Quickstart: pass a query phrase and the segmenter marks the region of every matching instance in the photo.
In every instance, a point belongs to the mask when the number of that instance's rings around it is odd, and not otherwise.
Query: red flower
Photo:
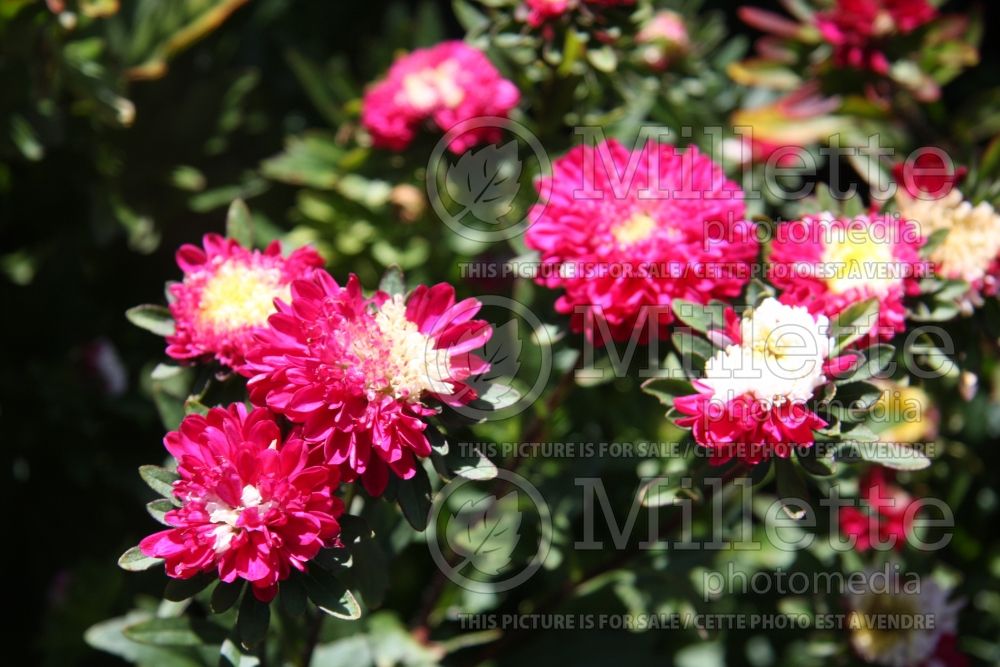
[[[881,466],[875,466],[860,481],[861,496],[871,510],[867,513],[855,507],[841,507],[839,519],[842,534],[856,538],[856,549],[860,552],[864,552],[871,548],[875,537],[881,545],[888,545],[897,550],[902,550],[905,546],[916,510],[911,509],[918,501],[914,499],[898,486],[891,484],[892,473]]]
[[[406,299],[380,292],[365,300],[356,276],[352,275],[344,288],[323,270],[311,280],[293,282],[291,303],[278,303],[278,313],[270,317],[270,328],[258,336],[259,344],[247,358],[250,398],[302,425],[302,437],[322,447],[326,461],[341,468],[346,482],[360,476],[369,494],[380,495],[387,484],[389,470],[405,480],[416,474],[417,458],[431,455],[424,419],[437,412],[430,399],[459,406],[476,398],[476,393],[464,380],[488,370],[488,364],[472,352],[488,341],[493,331],[485,321],[473,319],[481,304],[473,298],[456,303],[454,288],[446,283],[416,288]]]
[[[939,199],[946,195],[963,180],[969,170],[963,166],[955,167],[953,162],[939,149],[924,148],[917,151],[912,158],[894,165],[892,171],[894,180],[910,197]]]
[[[190,360],[213,356],[221,363],[239,371],[247,351],[254,343],[253,335],[267,324],[267,317],[275,312],[274,299],[288,297],[290,283],[296,279],[308,277],[316,267],[322,266],[323,259],[310,247],[299,248],[284,259],[277,242],[271,243],[263,252],[245,249],[234,240],[214,234],[206,234],[201,247],[185,243],[176,253],[176,261],[184,273],[183,282],[171,284],[168,289],[172,300],[169,307],[175,322],[175,333],[167,337],[167,355],[175,359]]]
[[[320,549],[336,545],[340,527],[336,518],[344,511],[343,503],[332,494],[338,482],[337,470],[310,464],[308,448],[295,434],[285,439],[271,412],[258,408],[249,413],[243,404],[233,404],[228,409],[214,408],[205,416],[191,414],[163,440],[167,449],[177,460],[180,479],[173,484],[173,495],[182,503],[180,508],[166,512],[165,521],[173,527],[147,537],[139,545],[145,555],[165,559],[168,577],[188,579],[201,572],[216,571],[222,581],[248,580],[257,599],[269,602],[277,592],[277,583],[287,578],[293,568],[304,571]]]
[[[732,299],[740,294],[759,250],[752,223],[744,220],[743,192],[736,183],[727,180],[721,168],[693,146],[681,152],[671,146],[650,141],[633,153],[612,139],[597,146],[578,146],[553,163],[553,175],[539,179],[538,192],[551,192],[547,200],[535,205],[530,214],[533,223],[526,233],[525,243],[541,252],[541,284],[566,291],[556,302],[556,311],[570,315],[574,331],[584,331],[599,344],[605,343],[604,328],[613,340],[628,340],[646,315],[655,322],[654,335],[663,337],[671,320],[670,305],[675,298],[705,303],[713,299]],[[650,327],[642,327],[640,341],[648,340]]]
[[[937,10],[926,0],[837,0],[833,10],[816,14],[817,25],[824,39],[834,46],[834,61],[838,66],[871,70],[884,76],[889,70],[889,61],[878,45],[880,39],[895,34],[908,34],[937,17]]]

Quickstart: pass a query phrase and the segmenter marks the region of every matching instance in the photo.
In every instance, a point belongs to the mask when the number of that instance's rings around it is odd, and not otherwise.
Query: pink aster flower
[[[553,175],[537,180],[538,191],[551,194],[532,209],[526,244],[541,253],[541,285],[566,290],[556,303],[557,312],[570,315],[574,331],[584,331],[599,344],[606,342],[606,333],[615,340],[628,340],[637,326],[642,326],[640,341],[649,339],[648,322],[655,321],[657,336],[663,337],[672,318],[669,309],[674,298],[700,302],[737,297],[749,278],[758,250],[753,223],[744,220],[743,192],[736,183],[726,179],[721,168],[693,146],[681,152],[670,145],[649,142],[633,153],[613,139],[597,146],[578,146],[553,163]]]
[[[871,549],[875,538],[880,543],[901,551],[905,547],[916,512],[914,505],[919,502],[901,488],[892,483],[892,472],[877,465],[863,476],[860,482],[860,493],[870,509],[870,514],[856,507],[841,507],[839,518],[842,535],[855,537],[855,549],[861,553]]]
[[[503,78],[482,52],[459,41],[448,41],[429,48],[419,49],[396,60],[384,79],[374,84],[365,94],[362,113],[362,122],[371,135],[376,146],[397,151],[405,149],[415,137],[419,129],[429,121],[445,133],[460,122],[480,117],[506,117],[519,102],[520,93],[513,83]],[[452,139],[448,149],[460,153],[479,143],[500,141],[500,129],[496,127],[484,127],[470,130]]]
[[[548,21],[559,17],[576,8],[577,4],[577,0],[526,0],[524,6],[526,10],[525,20],[531,27],[538,28]]]
[[[344,288],[325,272],[319,271],[312,280],[293,282],[291,303],[279,303],[279,313],[270,317],[271,327],[259,336],[259,345],[248,357],[250,395],[255,404],[266,405],[302,426],[302,436],[311,442],[321,444],[327,462],[340,467],[347,482],[360,476],[368,492],[378,496],[385,489],[389,471],[406,480],[416,474],[417,458],[430,456],[431,449],[425,433],[425,418],[438,412],[432,401],[461,406],[476,398],[476,392],[464,381],[487,370],[488,364],[471,352],[487,342],[493,331],[485,321],[473,319],[481,304],[473,298],[456,303],[454,288],[446,283],[418,287],[406,298],[378,292],[368,300],[363,297],[358,279],[352,275]]]
[[[813,312],[833,317],[852,304],[871,298],[879,299],[879,316],[870,334],[871,339],[888,340],[905,328],[904,297],[919,294],[919,280],[931,274],[931,266],[918,255],[924,242],[918,225],[891,215],[860,216],[854,219],[836,218],[827,213],[781,224],[778,228],[771,249],[769,271],[772,284],[783,290],[781,302],[806,306]]]
[[[308,446],[296,435],[284,438],[272,412],[259,408],[249,412],[243,404],[234,404],[227,408],[213,408],[204,416],[193,414],[185,417],[178,430],[168,433],[164,441],[167,450],[177,459],[180,479],[174,483],[173,494],[183,504],[165,514],[165,521],[172,527],[143,539],[139,547],[146,556],[164,559],[168,576],[185,580],[202,572],[217,571],[221,581],[247,580],[258,600],[269,601],[276,595],[278,582],[289,577],[292,567],[302,572],[322,548],[336,546],[340,528],[337,518],[344,510],[342,501],[331,494],[339,481],[337,471],[322,465],[310,465]]]
[[[770,297],[738,319],[729,311],[726,329],[716,338],[726,343],[707,363],[703,377],[692,382],[697,393],[675,398],[673,407],[683,416],[675,421],[679,426],[690,429],[696,442],[709,450],[710,462],[717,465],[735,458],[749,464],[756,464],[776,456],[787,458],[795,446],[811,446],[814,442],[814,431],[826,426],[826,422],[809,408],[808,403],[816,390],[855,361],[853,356],[829,358],[834,345],[828,335],[829,321],[825,316],[812,314],[804,308],[785,305]]]
[[[817,27],[825,40],[834,46],[834,60],[838,66],[860,69],[868,69],[883,75],[888,73],[890,65],[888,59],[879,46],[878,40],[893,35],[906,35],[937,17],[937,9],[926,0],[837,0],[833,10],[816,14]]]
[[[275,312],[274,302],[275,298],[288,298],[290,281],[309,276],[316,267],[322,266],[323,260],[312,248],[304,247],[294,251],[287,258],[282,257],[279,244],[275,241],[263,251],[245,249],[234,240],[224,238],[216,234],[206,234],[201,247],[185,243],[176,253],[176,261],[184,273],[182,282],[169,285],[169,293],[172,298],[169,308],[175,322],[175,333],[167,337],[167,354],[173,358],[186,361],[213,356],[221,363],[238,370],[248,349],[253,345],[255,332],[266,326],[268,316]]]

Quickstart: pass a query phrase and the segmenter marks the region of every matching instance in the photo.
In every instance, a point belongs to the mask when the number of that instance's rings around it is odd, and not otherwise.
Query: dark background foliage
[[[172,254],[178,245],[224,227],[224,204],[235,195],[253,196],[252,206],[280,224],[294,200],[293,188],[263,184],[252,173],[262,160],[279,152],[287,133],[324,124],[288,67],[287,53],[292,48],[320,62],[338,54],[353,81],[371,81],[389,60],[393,46],[411,41],[392,34],[412,28],[400,3],[261,0],[238,10],[222,27],[172,60],[163,79],[131,82],[127,91],[136,108],[134,124],[126,129],[100,122],[93,113],[73,109],[78,97],[67,89],[53,99],[65,111],[60,122],[45,126],[45,158],[30,162],[13,151],[0,152],[0,240],[4,357],[0,367],[0,430],[4,463],[5,571],[7,665],[117,665],[117,659],[84,646],[81,635],[90,624],[128,610],[136,593],[160,594],[163,574],[154,571],[126,576],[113,566],[117,556],[153,527],[142,505],[150,496],[135,472],[137,465],[162,459],[162,428],[151,399],[140,387],[140,369],[162,352],[162,341],[130,325],[122,314],[127,307],[159,298],[164,280],[179,276]],[[0,106],[26,83],[23,75],[45,57],[39,24],[52,20],[42,2],[21,12],[0,43]],[[963,103],[994,84],[1000,61],[996,40],[984,42],[983,65],[954,81],[944,92],[943,105]],[[406,577],[427,569],[403,563],[393,578],[395,603],[404,610],[419,606],[420,585]],[[969,433],[994,471],[1000,414],[986,412],[978,434]],[[178,185],[187,172],[176,172],[180,165],[194,165],[209,187],[200,198]],[[726,12],[731,32],[752,36],[735,18],[736,3],[707,3]],[[627,641],[637,656],[652,653],[654,637],[633,634]],[[995,526],[981,525],[966,540],[989,540]],[[1000,10],[988,2],[987,27],[997,27]],[[21,51],[13,45],[15,28],[21,39],[36,40]],[[552,660],[574,663],[561,645]],[[446,17],[446,31],[460,37],[458,25]],[[586,656],[587,643],[580,643],[573,655]]]

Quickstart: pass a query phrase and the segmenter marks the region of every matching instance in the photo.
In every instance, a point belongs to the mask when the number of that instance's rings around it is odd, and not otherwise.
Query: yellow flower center
[[[275,312],[274,299],[278,297],[287,300],[289,296],[289,286],[281,284],[281,272],[277,269],[258,268],[235,262],[227,261],[218,267],[215,273],[207,282],[202,293],[200,305],[200,315],[203,320],[214,327],[228,330],[264,325],[268,317]]]
[[[431,67],[408,74],[403,79],[402,85],[403,89],[402,94],[409,105],[419,110],[428,111],[439,106],[454,108],[461,104],[464,98],[464,93],[462,89],[456,82],[459,66],[455,61],[448,60],[435,67]]]
[[[377,393],[386,393],[399,400],[418,402],[425,391],[444,394],[451,393],[451,385],[446,382],[451,377],[450,356],[447,349],[435,349],[434,340],[420,332],[417,324],[407,319],[405,302],[401,296],[397,295],[384,303],[374,318],[377,329],[373,336],[357,336],[352,343],[352,350],[367,367],[375,370],[370,390]]]
[[[911,634],[920,630],[914,630],[914,624],[901,622],[902,617],[918,615],[919,611],[913,596],[905,595],[873,594],[863,609],[853,611],[849,618],[849,627],[853,633],[853,642],[860,653],[870,659],[884,655],[901,643],[908,642]]]
[[[643,212],[637,212],[629,218],[614,225],[611,231],[612,235],[621,246],[627,246],[644,241],[650,237],[657,228],[657,221],[649,215]]]
[[[828,233],[837,234],[837,238],[832,239],[826,243],[821,261],[827,266],[826,281],[832,292],[841,293],[866,286],[871,288],[877,293],[883,293],[899,281],[899,276],[892,274],[895,263],[891,244],[888,239],[875,239],[869,230],[853,228],[838,230],[830,229]]]

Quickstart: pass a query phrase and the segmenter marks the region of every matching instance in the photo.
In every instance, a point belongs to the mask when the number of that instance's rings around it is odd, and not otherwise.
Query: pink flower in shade
[[[829,322],[825,316],[811,314],[804,308],[785,305],[770,297],[738,319],[730,309],[726,314],[726,328],[713,337],[724,344],[706,364],[704,377],[693,381],[696,393],[675,398],[674,407],[682,416],[675,421],[679,426],[691,429],[694,441],[708,449],[712,465],[722,464],[734,458],[753,465],[775,456],[787,458],[795,446],[812,446],[815,432],[827,423],[809,408],[808,403],[817,389],[854,363],[854,355],[831,358],[832,342],[828,335]]]
[[[842,507],[839,514],[840,528],[842,535],[856,538],[855,547],[857,551],[864,552],[872,548],[873,540],[877,539],[880,545],[890,545],[897,550],[902,550],[906,543],[916,511],[913,507],[918,502],[902,489],[892,483],[892,472],[876,465],[860,481],[861,496],[870,508],[869,514],[856,507]]]
[[[352,275],[344,288],[322,270],[312,280],[293,282],[291,303],[279,303],[279,312],[270,318],[271,328],[259,335],[259,345],[248,357],[250,397],[256,404],[265,405],[301,425],[303,438],[322,447],[326,461],[341,468],[346,482],[360,477],[368,493],[379,496],[387,484],[389,471],[406,480],[414,475],[420,458],[431,455],[424,419],[438,412],[430,400],[461,406],[476,398],[476,392],[464,381],[488,370],[488,364],[471,352],[488,341],[493,331],[485,321],[473,319],[481,305],[475,298],[456,303],[454,288],[446,283],[417,287],[406,299],[379,292],[365,300],[357,278]]]
[[[838,66],[859,69],[868,69],[883,75],[888,73],[890,65],[887,57],[879,48],[878,40],[893,35],[905,35],[933,20],[937,15],[937,10],[926,0],[837,0],[833,10],[816,13],[816,24],[823,38],[834,47],[834,61]]]
[[[541,284],[566,291],[556,302],[557,312],[570,315],[574,331],[583,331],[598,344],[606,343],[607,334],[617,341],[628,340],[637,326],[641,327],[640,341],[649,340],[649,322],[655,322],[657,336],[664,337],[672,317],[669,311],[674,298],[700,303],[737,297],[749,278],[758,249],[753,223],[744,220],[743,192],[736,183],[727,180],[721,168],[693,146],[681,152],[671,146],[650,141],[633,153],[613,139],[597,146],[578,146],[554,162],[552,175],[537,180],[538,192],[551,194],[529,212],[532,223],[526,233],[526,245],[541,252]],[[658,307],[653,313],[645,308]]]
[[[525,20],[531,27],[536,28],[540,27],[550,20],[555,19],[574,9],[577,4],[577,0],[526,0],[524,5],[527,11]]]
[[[932,656],[920,666],[922,667],[968,667],[970,660],[968,656],[960,652],[957,645],[957,636],[953,633],[945,633],[939,639]]]
[[[460,122],[481,117],[506,117],[519,102],[520,93],[513,83],[503,78],[482,52],[459,41],[447,41],[429,48],[419,49],[396,60],[385,78],[371,86],[363,98],[362,121],[376,146],[396,151],[404,150],[429,120],[445,133]],[[455,137],[449,142],[449,149],[459,154],[478,143],[499,141],[501,128],[490,126],[470,130]]]
[[[643,45],[641,49],[642,58],[653,70],[662,70],[669,66],[671,60],[688,52],[690,48],[690,40],[683,16],[676,12],[669,10],[660,10],[654,14],[649,21],[645,23],[636,36],[637,44]]]
[[[879,300],[878,319],[869,335],[870,342],[876,339],[888,340],[905,328],[904,297],[919,294],[919,280],[932,274],[930,265],[918,255],[924,241],[916,224],[891,215],[860,216],[853,219],[833,217],[829,214],[821,214],[782,224],[778,227],[771,248],[768,269],[772,283],[782,291],[781,302],[806,306],[813,312],[833,317],[852,304],[871,298]]]
[[[917,150],[909,159],[895,164],[892,169],[893,180],[910,198],[937,199],[944,197],[958,184],[963,181],[969,170],[964,166],[956,166],[941,149],[926,147]]]
[[[274,299],[288,297],[290,283],[296,279],[308,277],[324,260],[310,247],[298,248],[286,258],[282,256],[278,242],[271,243],[263,252],[244,248],[235,241],[215,234],[206,234],[201,247],[185,243],[176,253],[176,261],[184,273],[183,282],[171,284],[168,289],[172,300],[169,307],[175,323],[175,333],[167,337],[167,354],[172,358],[187,361],[213,356],[221,363],[238,370],[242,364],[247,351],[254,343],[254,333],[267,325],[267,317],[275,312]]]
[[[272,412],[259,408],[249,412],[243,404],[234,404],[227,408],[213,408],[204,416],[193,414],[186,417],[177,430],[167,434],[164,441],[167,450],[177,459],[180,479],[174,483],[173,494],[182,504],[164,515],[171,528],[144,538],[139,547],[146,556],[164,559],[168,576],[185,580],[202,572],[217,571],[221,581],[248,580],[257,599],[267,602],[276,595],[278,582],[287,578],[293,568],[302,572],[322,548],[336,546],[340,528],[337,518],[344,510],[342,501],[331,494],[339,481],[337,471],[326,466],[311,464],[308,447],[296,434],[284,438]]]

